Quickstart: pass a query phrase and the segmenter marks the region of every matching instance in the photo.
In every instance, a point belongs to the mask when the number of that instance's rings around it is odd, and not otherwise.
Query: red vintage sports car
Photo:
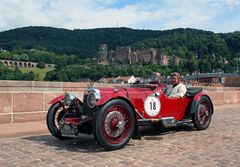
[[[67,139],[75,137],[80,133],[89,134],[93,133],[96,140],[105,150],[113,150],[123,148],[128,143],[130,139],[141,139],[141,136],[139,132],[139,126],[148,126],[157,122],[162,124],[165,127],[173,127],[192,122],[197,130],[202,130],[207,129],[210,123],[213,112],[213,105],[208,95],[202,93],[202,88],[198,88],[194,87],[188,88],[185,96],[181,98],[168,98],[165,93],[163,86],[160,84],[155,85],[151,84],[143,84],[141,85],[133,85],[126,87],[104,88],[94,88],[92,85],[87,87],[82,101],[70,93],[67,93],[54,99],[50,102],[51,106],[48,112],[46,120],[48,128],[52,135],[59,139]]]

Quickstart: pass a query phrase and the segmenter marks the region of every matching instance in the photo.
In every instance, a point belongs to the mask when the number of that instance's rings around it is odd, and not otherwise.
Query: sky
[[[216,32],[216,33],[221,32],[225,33],[227,32],[240,31],[240,0],[0,0],[0,31],[2,31],[29,26],[47,26],[59,28],[74,29],[88,29],[95,28],[118,27],[126,27],[135,29],[156,30],[164,30],[178,28],[190,28],[201,29]]]

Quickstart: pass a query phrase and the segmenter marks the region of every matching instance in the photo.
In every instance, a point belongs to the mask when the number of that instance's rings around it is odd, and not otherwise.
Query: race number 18
[[[157,97],[153,95],[152,95],[150,96],[149,96],[145,99],[144,104],[144,109],[147,114],[148,115],[152,117],[153,117],[159,114],[161,106],[161,104],[158,97]]]
[[[150,110],[156,110],[156,102],[154,101],[155,102],[150,102]]]

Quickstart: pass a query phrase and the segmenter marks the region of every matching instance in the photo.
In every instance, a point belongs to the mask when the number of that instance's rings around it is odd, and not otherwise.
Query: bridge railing
[[[0,81],[0,123],[26,122],[29,121],[45,121],[46,113],[50,106],[48,102],[54,98],[66,92],[72,92],[82,100],[84,88],[90,83],[78,82],[49,82],[27,81]],[[208,94],[211,98],[215,106],[216,105],[227,104],[240,103],[240,88],[234,87],[204,87],[204,92]],[[99,87],[110,87],[115,86],[110,84],[99,84],[95,83],[94,86]]]

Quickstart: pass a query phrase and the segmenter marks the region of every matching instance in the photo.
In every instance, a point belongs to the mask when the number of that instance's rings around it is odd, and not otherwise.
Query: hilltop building
[[[175,64],[179,64],[180,58],[176,56],[171,56],[173,57],[168,56],[164,53],[163,49],[156,48],[144,49],[140,50],[139,48],[137,51],[132,52],[130,47],[129,46],[125,46],[117,47],[115,51],[112,50],[108,51],[108,48],[106,44],[101,44],[99,47],[99,58],[98,63],[101,64],[128,64],[147,63],[161,65],[168,65],[171,59]]]
[[[108,60],[108,46],[105,44],[101,44],[99,47],[99,56],[98,63],[101,64],[108,64],[109,63]]]

